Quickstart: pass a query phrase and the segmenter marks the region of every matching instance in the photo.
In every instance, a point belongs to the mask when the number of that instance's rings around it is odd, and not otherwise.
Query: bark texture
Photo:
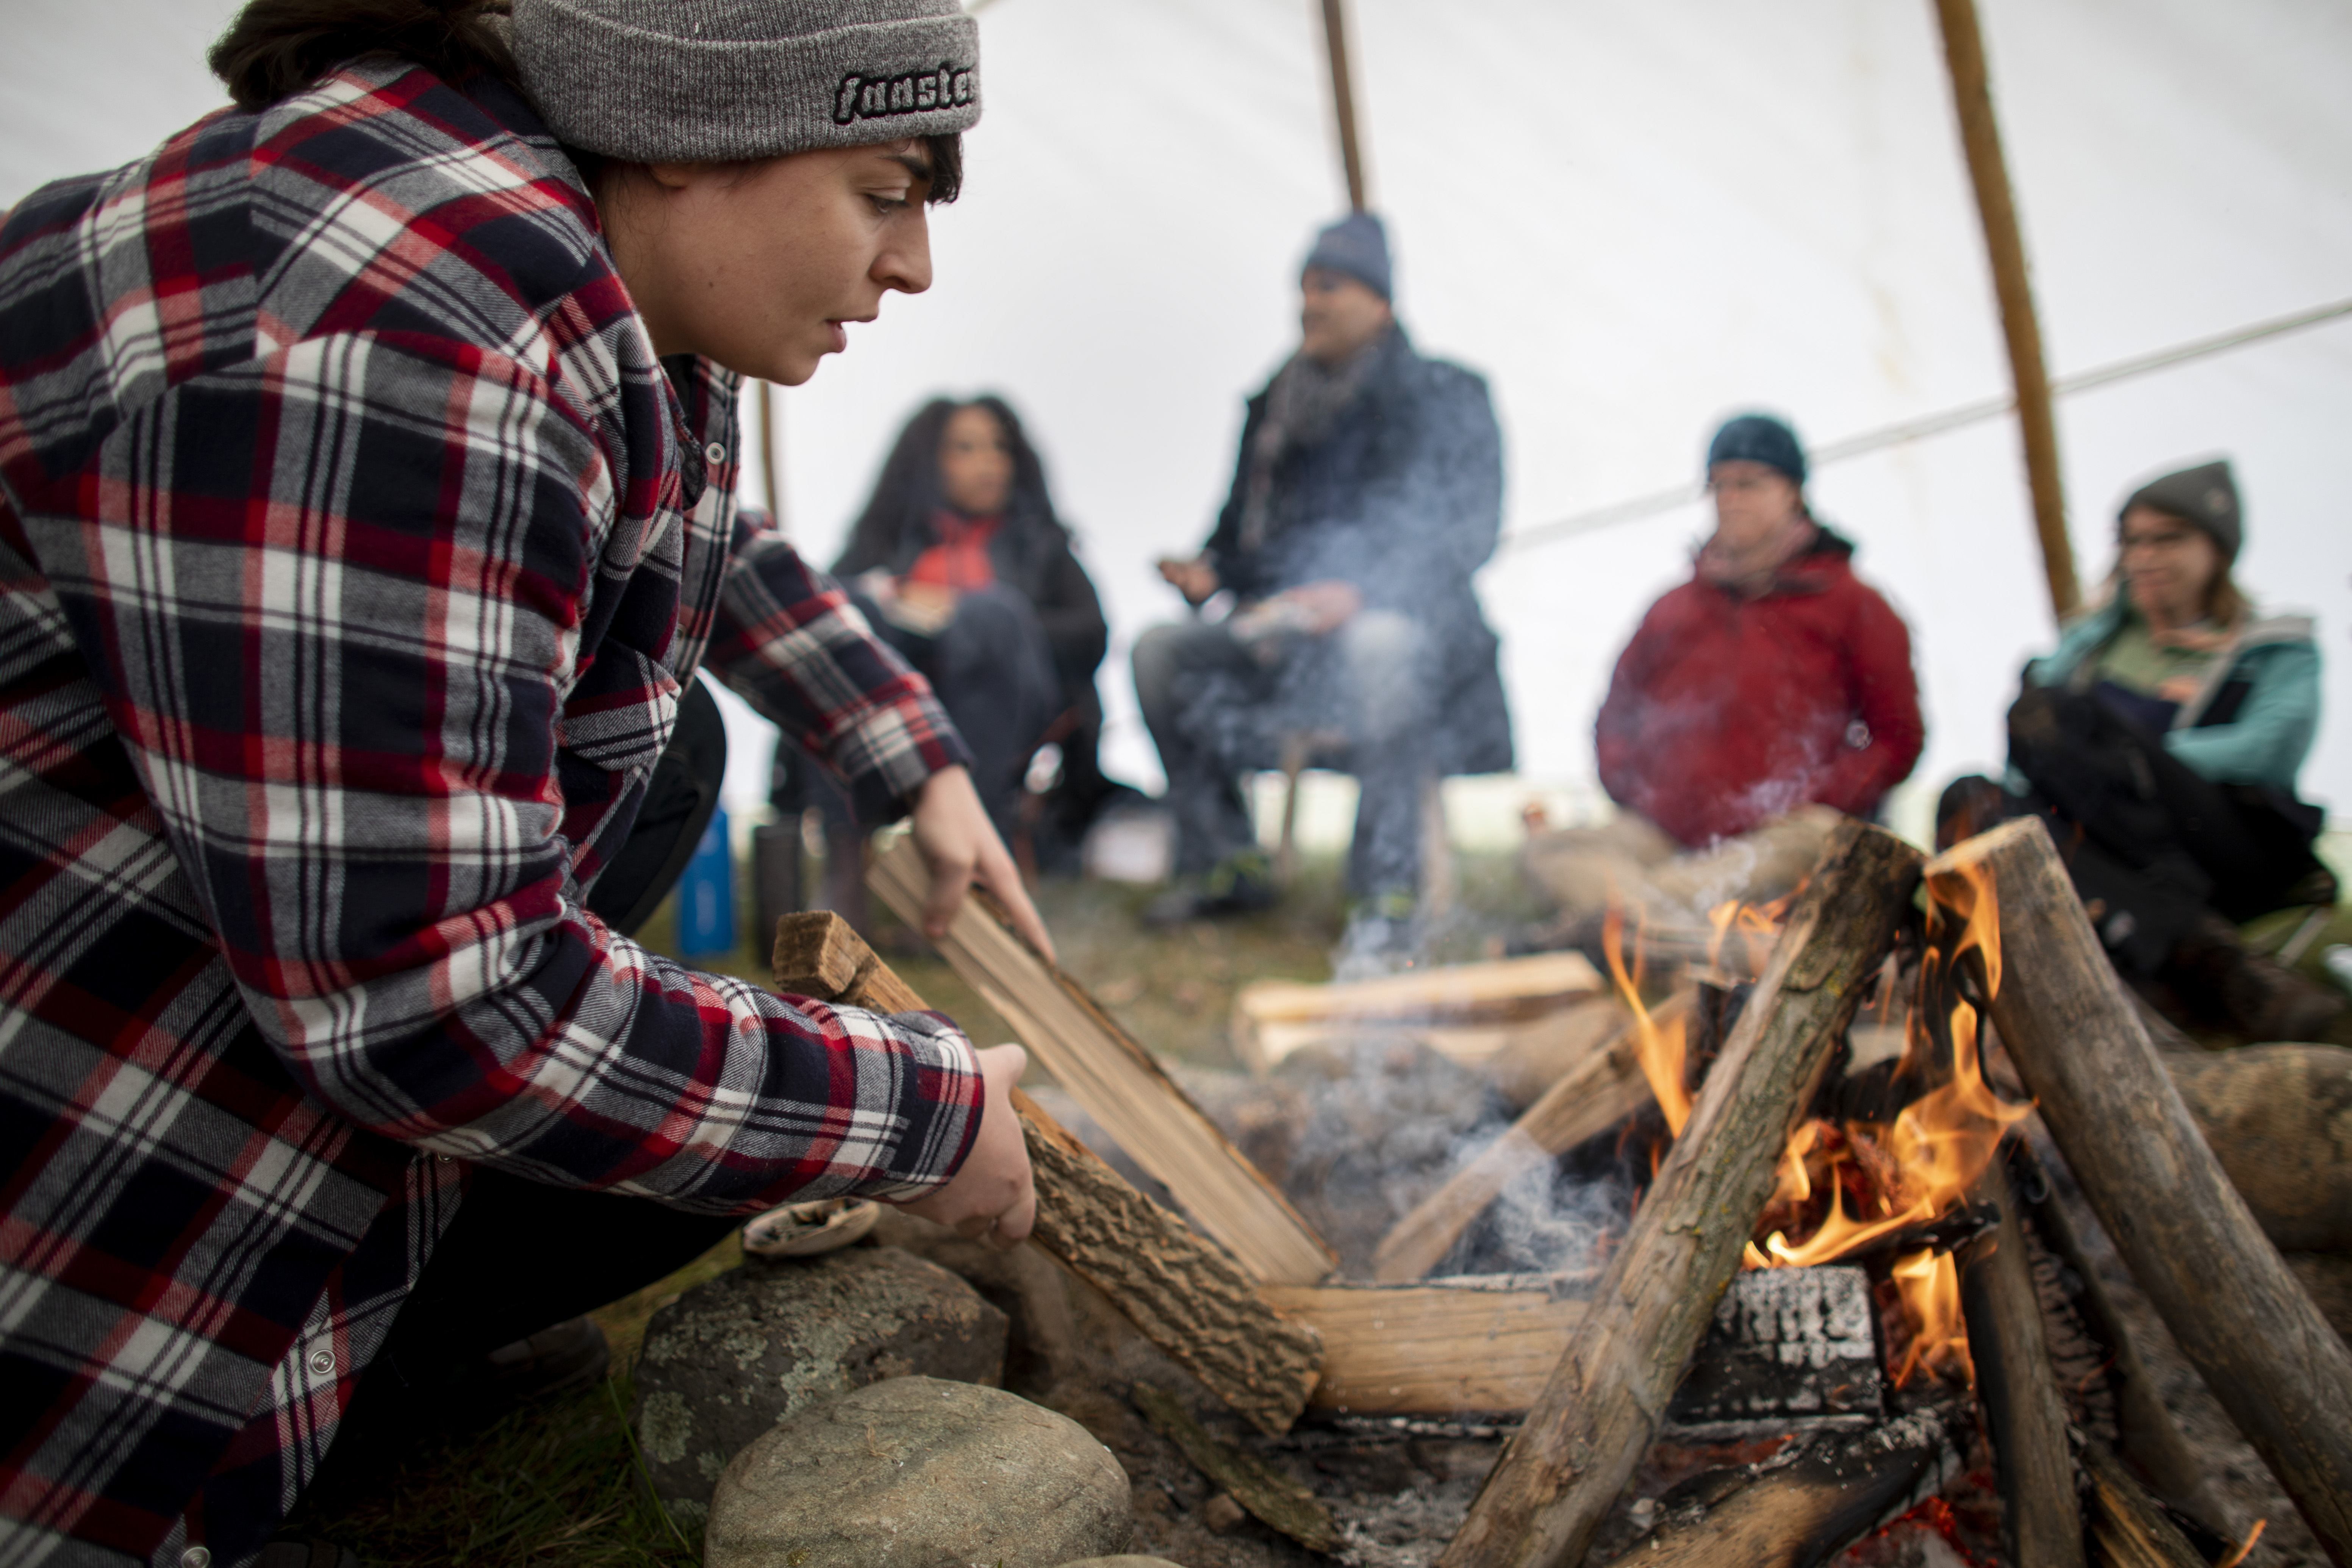
[[[2336,1564],[2352,1563],[2352,1355],[2303,1289],[2213,1156],[2110,965],[2041,819],[2025,817],[1964,842],[1929,865],[1929,890],[1939,901],[1962,910],[1987,896],[1996,900],[2005,960],[1990,1007],[1999,1032],[2056,1144],[2129,1268],[2221,1404],[2273,1471]]]
[[[1921,855],[1884,830],[1850,821],[1837,828],[1790,915],[1770,961],[1603,1279],[1590,1311],[1517,1436],[1512,1440],[1441,1562],[1444,1568],[1549,1568],[1581,1563],[1601,1521],[1632,1477],[1740,1258],[1773,1185],[1775,1168],[1846,1026],[1874,980],[1916,886]]]

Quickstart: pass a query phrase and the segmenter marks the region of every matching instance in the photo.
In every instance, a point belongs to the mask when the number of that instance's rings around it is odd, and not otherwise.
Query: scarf
[[[1342,416],[1361,395],[1394,334],[1393,326],[1339,363],[1327,365],[1300,353],[1294,354],[1275,377],[1267,392],[1265,414],[1252,449],[1239,536],[1239,548],[1245,552],[1260,549],[1269,537],[1275,471],[1281,458],[1291,450],[1314,446],[1329,436]]]

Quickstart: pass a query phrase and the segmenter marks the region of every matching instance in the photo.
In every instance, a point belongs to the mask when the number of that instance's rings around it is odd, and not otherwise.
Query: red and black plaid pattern
[[[671,727],[680,681],[706,668],[831,759],[877,815],[964,752],[929,692],[780,537],[740,528],[732,504],[735,379],[705,362],[657,362],[605,249],[580,177],[525,105],[503,90],[388,65],[351,68],[265,112],[216,114],[123,170],[52,185],[24,201],[0,235],[0,1564],[249,1560],[316,1466],[352,1389],[478,1163],[712,1213],[751,1213],[793,1194],[910,1194],[946,1178],[978,1128],[977,1063],[951,1026],[788,1001],[649,954],[583,910],[583,891],[620,845]]]

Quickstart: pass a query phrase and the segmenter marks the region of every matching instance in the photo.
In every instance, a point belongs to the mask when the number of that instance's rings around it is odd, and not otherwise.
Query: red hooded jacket
[[[1906,626],[1883,598],[1850,571],[1851,544],[1824,528],[1812,547],[1783,566],[1764,595],[1747,599],[1696,577],[1655,602],[1619,660],[1595,729],[1600,776],[1611,796],[1693,847],[1741,833],[1801,805],[1817,802],[1859,816],[1871,813],[1888,788],[1910,774],[1925,738]]]

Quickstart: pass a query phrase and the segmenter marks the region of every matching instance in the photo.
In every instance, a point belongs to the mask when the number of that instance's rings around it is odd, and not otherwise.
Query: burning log
[[[1381,1282],[1401,1283],[1424,1278],[1454,1247],[1463,1234],[1513,1181],[1633,1115],[1653,1098],[1639,1060],[1639,1025],[1629,1022],[1609,1043],[1556,1081],[1505,1133],[1400,1221],[1382,1240],[1375,1254],[1374,1275]],[[1692,998],[1685,993],[1661,1005],[1651,1017],[1653,1027],[1680,1027],[1689,1013]]]
[[[1499,1568],[1580,1562],[1654,1436],[1664,1409],[1740,1258],[1775,1183],[1776,1165],[1910,905],[1922,857],[1894,836],[1859,823],[1844,823],[1832,835],[1740,1017],[1602,1280],[1590,1313],[1441,1561],[1444,1568]]]
[[[1988,977],[1994,1023],[2053,1137],[2126,1263],[2211,1391],[2297,1505],[2335,1563],[2352,1563],[2352,1357],[2268,1240],[2209,1149],[2102,950],[2044,826],[2026,817],[1962,843],[1929,866],[1929,887],[1940,904],[1990,926],[1997,913],[2003,944],[2016,958]]]
[[[1859,1436],[1824,1443],[1787,1462],[1761,1467],[1755,1478],[1688,1515],[1671,1517],[1613,1563],[1613,1568],[1803,1568],[1828,1559],[1909,1498],[1949,1450],[1945,1412],[1931,1406]]]
[[[1255,1293],[1254,1282],[1234,1260],[1152,1204],[1016,1088],[1013,1094],[1034,1173],[1038,1203],[1034,1240],[1106,1295],[1140,1331],[1234,1409],[1270,1434],[1286,1431],[1300,1413],[1317,1380],[1322,1352],[1313,1329],[1284,1320]],[[775,980],[780,992],[887,1012],[923,1011],[926,1004],[835,914],[822,911],[785,917],[780,923],[774,954]]]
[[[964,900],[939,946],[957,973],[1010,1023],[1040,1064],[1146,1172],[1166,1185],[1195,1223],[1260,1280],[1296,1284],[1314,1283],[1332,1272],[1338,1258],[1276,1186],[1233,1145],[1150,1055],[1071,978],[1021,940],[976,890]],[[869,877],[870,888],[901,918],[914,922],[928,898],[929,875],[912,841],[905,839],[877,859]]]
[[[2011,1561],[2049,1568],[2084,1565],[2083,1526],[2065,1414],[2050,1360],[2044,1325],[2015,1194],[2000,1163],[1997,1160],[1979,1179],[1979,1194],[2000,1211],[1999,1227],[1962,1248],[1958,1260],[1960,1293],[1979,1400],[1993,1447]]]
[[[2195,1457],[2075,1231],[2065,1207],[2045,1180],[2027,1182],[2028,1193],[2039,1192],[2039,1199],[2030,1205],[2036,1231],[2069,1269],[2076,1284],[2074,1306],[2089,1331],[2109,1352],[2107,1380],[2115,1393],[2121,1453],[2169,1504],[2220,1538],[2239,1534],[2233,1511],[2223,1501],[2209,1471]]]
[[[2089,1478],[2093,1537],[2105,1568],[2210,1568],[2181,1530],[2152,1501],[2116,1458],[2092,1444],[2084,1450],[2084,1467]]]
[[[1440,968],[1365,981],[1326,984],[1276,981],[1258,982],[1243,988],[1235,999],[1232,1028],[1236,1050],[1254,1070],[1263,1072],[1281,1058],[1307,1044],[1370,1028],[1412,1026],[1430,1038],[1437,1049],[1462,1058],[1483,1058],[1502,1047],[1509,1036],[1506,1026],[1525,1022],[1600,991],[1601,979],[1588,960],[1573,952]]]
[[[1885,1392],[1875,1307],[1865,1270],[1852,1266],[1829,1266],[1750,1269],[1736,1274],[1717,1308],[1714,1323],[1669,1406],[1666,1422],[1678,1431],[1727,1436],[1832,1426],[1864,1426],[1885,1415]]]

